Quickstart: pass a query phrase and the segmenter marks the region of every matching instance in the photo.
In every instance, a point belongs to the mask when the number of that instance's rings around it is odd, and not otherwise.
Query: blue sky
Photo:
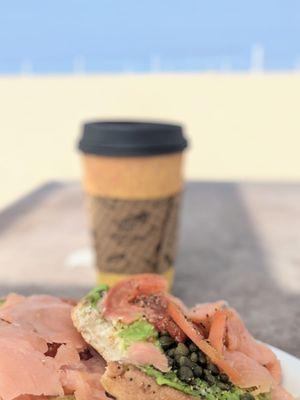
[[[292,0],[146,0],[0,0],[0,72],[19,73],[22,63],[28,64],[30,69],[37,73],[71,72],[76,61],[88,72],[100,71],[147,70],[154,68],[165,70],[184,70],[219,69],[223,67],[239,70],[249,69],[251,62],[251,48],[258,43],[264,48],[264,65],[266,69],[290,69],[300,62],[300,1]]]

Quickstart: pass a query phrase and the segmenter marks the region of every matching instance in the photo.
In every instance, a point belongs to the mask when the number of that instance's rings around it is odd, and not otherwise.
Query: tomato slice
[[[202,338],[201,334],[197,331],[193,325],[179,308],[178,306],[171,301],[169,301],[168,308],[168,312],[171,317],[174,321],[182,330],[204,354],[206,354],[210,359],[216,365],[229,376],[231,382],[235,383],[240,381],[240,376],[237,370],[230,366],[220,353],[210,345],[207,341]]]
[[[139,295],[150,295],[158,293],[166,293],[168,286],[167,281],[161,276],[154,274],[138,274],[140,275],[135,275],[127,279],[120,282],[110,289],[106,295],[103,302],[103,315],[106,317],[119,319],[124,323],[129,324],[136,320],[140,316],[144,314],[143,307],[137,304],[133,304],[133,302]]]
[[[146,318],[150,323],[154,325],[157,330],[162,333],[166,332],[178,342],[183,342],[186,340],[186,336],[184,333],[177,325],[168,314],[168,297],[172,297],[168,294],[164,293],[158,293],[160,294],[144,295],[140,295],[134,300],[134,304],[143,307],[144,314]]]

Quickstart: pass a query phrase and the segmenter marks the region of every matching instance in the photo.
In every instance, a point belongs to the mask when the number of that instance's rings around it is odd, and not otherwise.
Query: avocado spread
[[[129,325],[123,325],[118,335],[122,339],[123,343],[125,349],[129,347],[133,343],[140,341],[149,341],[156,342],[158,334],[156,330],[153,325],[147,322],[146,320],[141,319],[136,321]]]
[[[90,303],[92,307],[96,307],[98,302],[103,296],[103,294],[110,288],[105,284],[101,284],[91,290],[86,296],[85,299]]]
[[[206,382],[199,378],[195,380],[194,386],[191,386],[183,382],[177,377],[175,373],[171,371],[167,373],[163,373],[150,366],[145,367],[139,367],[143,372],[152,377],[155,378],[157,385],[166,385],[189,395],[197,397],[201,399],[212,400],[240,400],[247,397],[245,396],[247,392],[239,388],[233,386],[229,391],[225,391],[221,389],[216,385],[211,386]],[[256,400],[271,400],[270,394],[261,394],[255,397]]]
[[[5,299],[4,298],[0,298],[0,307],[5,303]]]

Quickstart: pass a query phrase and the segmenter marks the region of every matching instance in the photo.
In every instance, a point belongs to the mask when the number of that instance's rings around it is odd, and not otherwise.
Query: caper
[[[220,373],[219,378],[221,382],[225,383],[229,382],[229,377],[224,373]]]
[[[193,378],[193,374],[192,370],[188,367],[187,366],[183,366],[179,368],[178,374],[180,379],[187,382],[191,381]]]
[[[197,386],[197,379],[196,381],[195,376],[190,382],[189,380],[189,385],[193,387]]]
[[[163,349],[167,349],[168,348],[173,344],[174,344],[174,341],[172,337],[164,335],[166,336],[161,336],[159,339],[160,345],[161,345]]]
[[[244,393],[246,394],[242,394],[240,397],[240,400],[255,400],[255,397],[250,393]]]
[[[213,375],[217,375],[219,374],[219,370],[217,366],[215,364],[211,363],[207,363],[207,368]]]
[[[199,351],[198,354],[198,360],[200,364],[204,365],[208,362],[207,361],[206,357],[203,352]]]
[[[192,342],[189,346],[190,353],[191,352],[196,352],[198,350],[197,346],[193,343]]]
[[[172,348],[168,350],[167,353],[168,356],[173,358],[175,355],[175,350],[176,349]]]
[[[191,361],[197,363],[198,359],[198,357],[196,352],[192,352],[190,356]]]
[[[213,376],[209,370],[204,370],[204,375],[205,379],[208,383],[212,385],[216,383],[216,378]]]
[[[185,344],[181,343],[180,342],[177,346],[176,350],[175,348],[175,353],[176,355],[187,356],[189,354],[189,350],[187,346]]]
[[[179,365],[180,365],[180,358],[183,356],[179,355],[177,355],[176,352],[174,358],[176,363]]]
[[[220,382],[219,381],[218,386],[221,390],[229,391],[231,389],[231,385],[226,383]]]
[[[197,363],[191,361],[192,368],[193,370],[199,365]]]
[[[169,356],[167,356],[168,364],[171,368],[174,366],[174,359]]]
[[[203,373],[203,369],[200,366],[196,365],[193,370],[194,376],[198,378],[200,378],[201,377]]]
[[[182,366],[186,366],[192,369],[193,367],[193,363],[189,358],[185,356],[181,356],[179,360],[179,365]]]

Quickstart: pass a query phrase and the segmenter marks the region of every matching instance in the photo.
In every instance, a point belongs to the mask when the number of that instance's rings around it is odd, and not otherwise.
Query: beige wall
[[[300,180],[300,74],[283,74],[254,75],[244,74],[197,74],[105,75],[38,77],[0,77],[0,208],[47,180],[76,178],[80,175],[78,159],[74,149],[81,122],[88,119],[117,117],[124,118],[141,118],[170,120],[184,123],[191,142],[191,147],[187,157],[187,178],[217,180]]]

